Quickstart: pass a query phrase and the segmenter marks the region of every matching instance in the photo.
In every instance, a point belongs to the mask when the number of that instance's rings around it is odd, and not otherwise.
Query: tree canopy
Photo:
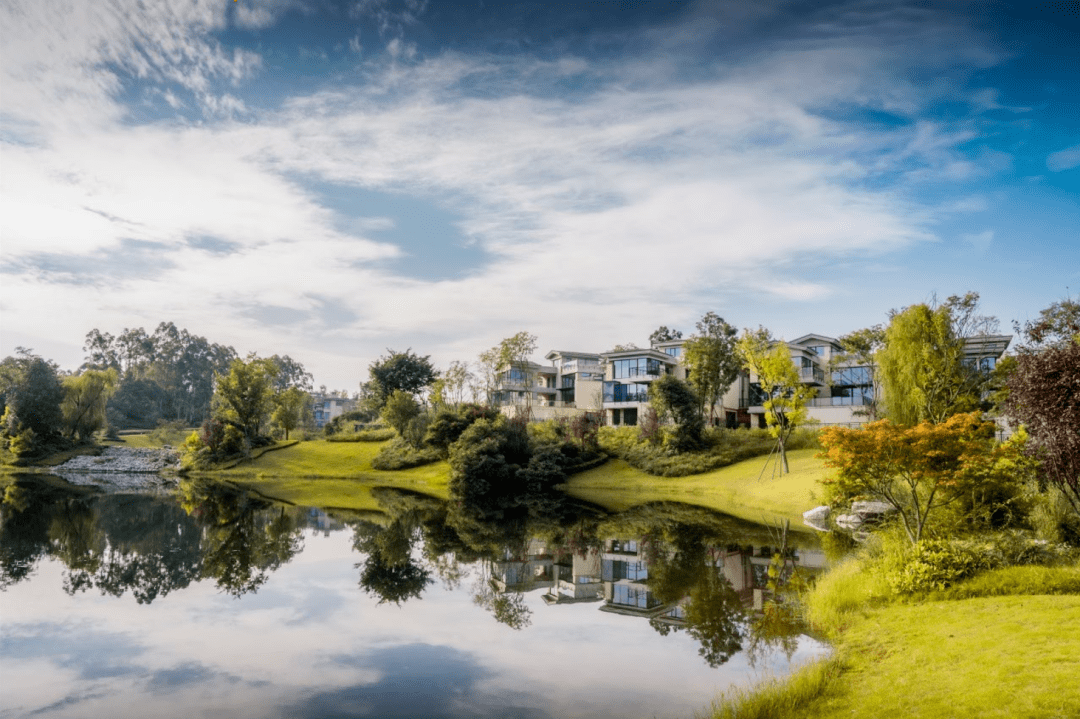
[[[438,374],[430,360],[430,356],[417,356],[410,348],[403,352],[397,352],[388,348],[388,353],[369,365],[370,389],[375,410],[380,410],[394,391],[401,391],[414,395],[419,393],[437,379]]]
[[[682,338],[682,332],[678,330],[670,329],[666,326],[661,326],[650,335],[650,343],[653,344],[680,339]]]
[[[736,347],[737,330],[714,313],[710,311],[696,323],[697,332],[683,345],[684,363],[689,373],[689,381],[699,399],[699,409],[703,414],[707,406],[709,419],[714,419],[716,406],[738,375],[742,362]]]
[[[228,374],[217,377],[217,392],[215,396],[219,418],[237,427],[249,443],[259,436],[262,425],[273,407],[274,385],[277,369],[276,364],[269,358],[261,359],[251,353],[246,360],[237,359],[232,362]]]

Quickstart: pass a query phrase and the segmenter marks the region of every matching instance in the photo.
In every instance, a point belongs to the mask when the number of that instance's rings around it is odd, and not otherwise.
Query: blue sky
[[[108,2],[14,1],[0,6],[0,158],[0,352],[26,345],[74,369],[85,333],[171,322],[243,352],[286,353],[306,363],[319,384],[354,390],[371,361],[390,347],[430,354],[438,365],[467,359],[522,329],[538,335],[540,348],[602,351],[617,343],[643,344],[660,323],[690,332],[700,315],[713,310],[738,327],[763,325],[789,339],[811,331],[834,336],[884,320],[890,308],[975,289],[1006,328],[1080,288],[1080,2],[489,2],[222,0]]]

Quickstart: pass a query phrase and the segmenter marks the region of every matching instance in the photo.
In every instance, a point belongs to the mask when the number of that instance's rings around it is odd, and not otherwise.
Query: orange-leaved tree
[[[866,424],[862,429],[828,427],[822,430],[820,438],[824,449],[817,457],[824,459],[826,466],[837,470],[834,475],[823,480],[830,500],[840,502],[863,497],[886,502],[896,508],[911,543],[919,543],[931,512],[969,493],[1009,466],[1008,456],[1019,451],[1013,444],[994,445],[994,424],[980,420],[977,413],[955,415],[940,424],[923,422],[913,427],[903,427],[884,420]]]

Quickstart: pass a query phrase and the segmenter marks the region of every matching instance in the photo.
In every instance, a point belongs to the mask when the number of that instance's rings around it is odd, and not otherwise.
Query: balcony
[[[824,372],[820,368],[814,367],[801,367],[799,370],[800,381],[807,383],[811,383],[823,385],[825,384]]]
[[[634,377],[658,377],[664,374],[663,369],[657,368],[642,369],[640,368],[628,368],[614,376],[617,379],[622,379]]]
[[[600,364],[574,360],[562,363],[560,370],[563,374],[580,373],[580,372],[589,373],[596,373],[598,374],[603,372],[603,368]]]

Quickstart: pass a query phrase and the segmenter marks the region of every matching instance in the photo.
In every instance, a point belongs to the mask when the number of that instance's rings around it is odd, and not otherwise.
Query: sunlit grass
[[[778,519],[790,519],[794,528],[803,529],[802,513],[818,504],[814,496],[818,481],[827,473],[822,463],[814,457],[818,450],[808,449],[789,452],[790,473],[774,477],[771,468],[760,477],[766,457],[758,457],[698,475],[668,478],[652,476],[632,467],[622,460],[612,460],[597,468],[571,477],[565,489],[573,496],[599,505],[613,511],[622,511],[646,502],[673,501],[700,505],[755,522]]]

